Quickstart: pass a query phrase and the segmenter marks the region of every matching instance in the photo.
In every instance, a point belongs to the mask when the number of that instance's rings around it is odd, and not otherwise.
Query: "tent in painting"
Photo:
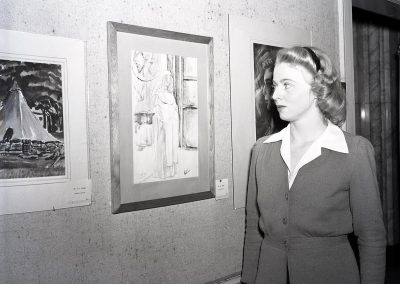
[[[26,101],[16,81],[10,90],[10,94],[2,109],[0,109],[0,141],[2,140],[8,128],[12,128],[12,139],[23,139],[36,140],[44,142],[53,141],[59,141],[49,133],[42,125],[39,119],[33,114]]]

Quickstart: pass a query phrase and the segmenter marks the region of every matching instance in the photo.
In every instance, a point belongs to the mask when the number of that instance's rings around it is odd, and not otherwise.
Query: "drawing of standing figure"
[[[154,177],[162,178],[163,179],[174,176],[177,172],[179,133],[179,122],[178,107],[173,94],[173,78],[171,73],[168,71],[162,75],[160,86],[156,88],[155,95],[155,102],[153,122],[154,128],[154,144],[155,156]]]

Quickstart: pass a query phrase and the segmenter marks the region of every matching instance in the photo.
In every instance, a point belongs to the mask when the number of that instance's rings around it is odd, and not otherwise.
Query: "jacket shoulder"
[[[268,135],[260,138],[256,141],[252,148],[252,155],[253,157],[257,157],[260,153],[269,153],[272,151],[276,151],[278,150],[280,146],[279,146],[281,141],[266,143],[264,143],[266,139],[272,135]]]
[[[362,136],[349,133],[345,131],[343,131],[346,141],[348,145],[349,151],[351,153],[358,152],[361,150],[366,149],[373,150],[373,147],[370,141],[366,138]]]
[[[258,139],[257,140],[254,145],[253,147],[255,148],[258,147],[268,147],[268,146],[273,144],[277,142],[265,143],[264,143],[267,139],[273,135],[272,133],[271,135],[267,135],[262,137]]]

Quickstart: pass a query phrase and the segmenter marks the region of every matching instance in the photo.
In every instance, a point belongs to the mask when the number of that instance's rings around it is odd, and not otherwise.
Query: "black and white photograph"
[[[111,1],[53,0],[0,0],[0,284],[400,284],[400,0],[167,0],[115,0]]]

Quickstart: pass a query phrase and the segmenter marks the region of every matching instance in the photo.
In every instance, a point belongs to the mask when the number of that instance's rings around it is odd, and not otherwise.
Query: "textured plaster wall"
[[[91,176],[93,182],[92,205],[78,208],[4,216],[0,216],[0,283],[201,283],[240,271],[241,265],[244,228],[244,209],[233,210],[232,197],[222,201],[207,200],[161,208],[115,215],[110,214],[110,165],[107,65],[106,22],[111,20],[126,23],[214,37],[215,89],[215,160],[216,178],[228,178],[232,191],[229,64],[228,13],[271,22],[281,25],[297,26],[312,31],[314,44],[326,50],[334,59],[338,60],[337,31],[337,6],[335,0],[294,0],[290,1],[268,0],[198,0],[194,1],[164,0],[72,0],[68,1],[10,0],[0,0],[0,28],[81,39],[87,43],[88,120],[90,140]]]

